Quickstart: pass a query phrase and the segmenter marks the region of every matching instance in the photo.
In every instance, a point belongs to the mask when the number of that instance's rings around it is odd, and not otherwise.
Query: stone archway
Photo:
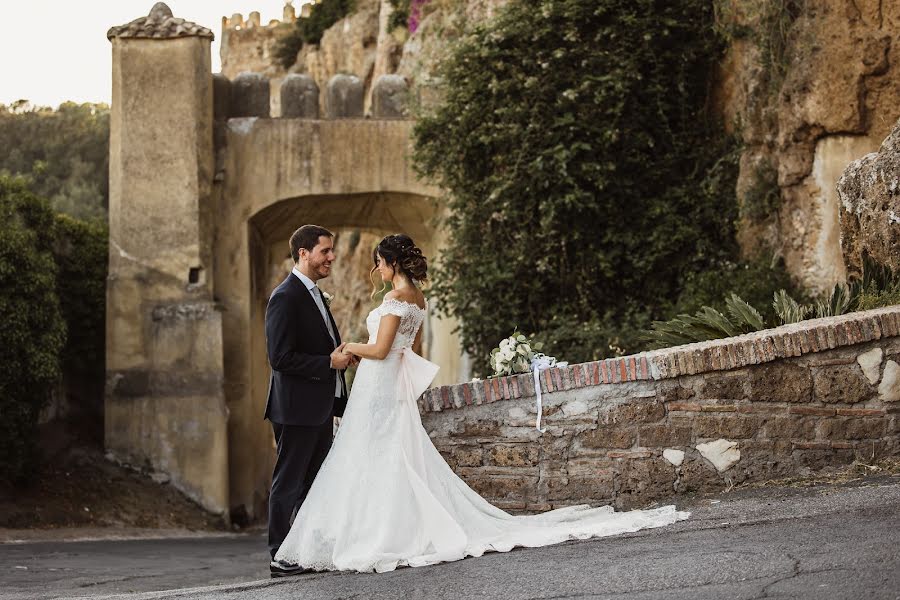
[[[348,228],[382,233],[406,231],[432,256],[439,253],[443,239],[430,220],[440,210],[439,190],[419,180],[410,164],[412,121],[404,119],[405,81],[386,75],[373,85],[373,114],[364,118],[362,82],[351,76],[335,76],[325,92],[325,118],[319,118],[319,89],[310,78],[295,74],[279,88],[282,113],[292,118],[269,118],[269,82],[255,74],[241,74],[232,81],[210,72],[210,30],[174,17],[166,5],[157,3],[149,15],[108,31],[113,50],[113,95],[110,148],[110,250],[107,320],[106,448],[118,458],[171,475],[172,484],[212,512],[251,520],[263,516],[274,454],[270,427],[262,420],[268,376],[261,325],[271,281],[282,267],[290,231],[310,221],[338,231]],[[432,319],[427,354],[442,367],[439,384],[462,379],[461,354],[452,323]]]
[[[438,253],[442,243],[441,234],[433,228],[433,218],[440,209],[439,190],[417,179],[410,160],[413,121],[383,118],[283,118],[233,117],[220,123],[219,161],[223,175],[214,192],[217,207],[215,245],[215,296],[222,306],[225,395],[230,414],[228,422],[228,448],[241,450],[229,456],[229,499],[233,513],[252,519],[263,514],[273,458],[270,426],[262,420],[269,374],[262,335],[265,301],[287,254],[287,240],[295,228],[310,221],[336,231],[351,228],[383,233],[408,232],[431,257]],[[428,356],[443,367],[438,383],[451,383],[462,378],[461,351],[452,323],[430,320]],[[241,101],[233,96],[242,88],[233,86],[232,101]]]

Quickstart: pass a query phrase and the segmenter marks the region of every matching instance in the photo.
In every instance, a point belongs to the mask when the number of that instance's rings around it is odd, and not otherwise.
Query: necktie
[[[337,338],[328,315],[321,295],[321,291],[317,286],[313,286],[310,291],[324,321],[329,334],[336,348],[337,345]],[[342,388],[340,374],[337,374],[336,379],[335,397],[341,397]]]
[[[316,286],[312,286],[311,291],[314,299],[334,344],[337,345],[337,338],[332,326],[331,321],[328,317],[324,302],[321,295],[321,290]]]

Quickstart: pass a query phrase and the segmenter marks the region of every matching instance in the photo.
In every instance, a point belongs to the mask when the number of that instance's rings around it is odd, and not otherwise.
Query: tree
[[[737,257],[735,238],[737,155],[734,142],[723,135],[717,121],[707,112],[710,75],[723,46],[713,27],[712,0],[513,0],[493,21],[479,25],[463,38],[440,68],[444,98],[440,106],[420,118],[415,129],[417,168],[448,193],[448,249],[438,267],[435,290],[441,310],[462,320],[462,340],[483,373],[490,348],[516,328],[547,340],[549,352],[569,360],[586,360],[640,348],[639,331],[674,312],[686,276],[714,268]]]
[[[20,482],[32,477],[37,467],[36,431],[39,415],[60,375],[59,354],[65,341],[65,327],[56,290],[57,269],[52,251],[55,240],[54,214],[48,202],[39,198],[29,191],[24,179],[0,175],[0,324],[0,415],[0,480]]]
[[[102,104],[79,104],[68,102],[62,104],[55,110],[45,107],[36,107],[23,100],[8,106],[0,105],[0,147],[9,150],[0,155],[0,173],[27,176],[36,195],[49,199],[54,209],[82,219],[104,217],[108,206],[108,170],[109,108]]]

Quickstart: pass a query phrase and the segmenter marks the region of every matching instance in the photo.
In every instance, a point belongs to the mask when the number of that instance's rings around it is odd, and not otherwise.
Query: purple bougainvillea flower
[[[410,14],[408,22],[408,28],[410,33],[415,33],[418,28],[421,18],[421,8],[430,0],[410,0]]]

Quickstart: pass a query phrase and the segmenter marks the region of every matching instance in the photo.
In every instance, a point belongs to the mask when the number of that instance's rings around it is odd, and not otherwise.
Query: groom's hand
[[[330,356],[332,369],[343,370],[347,368],[350,363],[351,355],[343,353],[343,349],[346,343],[342,343],[339,347],[336,348]]]

